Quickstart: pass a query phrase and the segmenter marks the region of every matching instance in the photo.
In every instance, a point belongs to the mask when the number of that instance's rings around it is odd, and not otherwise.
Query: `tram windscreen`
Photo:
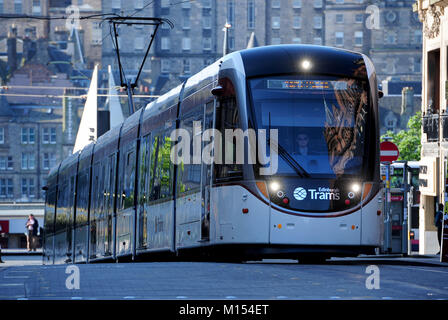
[[[366,139],[366,126],[368,115],[368,86],[366,81],[344,78],[337,78],[310,76],[306,78],[285,76],[281,77],[260,78],[249,80],[254,112],[258,129],[278,129],[278,146],[312,177],[333,178],[343,175],[356,176],[363,176],[363,166],[365,157]],[[286,161],[280,154],[277,174],[284,175],[292,175],[297,174],[290,161]]]

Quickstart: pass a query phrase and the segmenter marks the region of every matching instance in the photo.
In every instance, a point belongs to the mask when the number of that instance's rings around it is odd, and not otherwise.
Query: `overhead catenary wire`
[[[86,99],[88,95],[61,95],[39,94],[26,94],[4,93],[0,93],[0,96],[22,97],[45,98],[49,98],[60,99],[64,98],[81,99]],[[97,94],[98,97],[121,97],[126,98],[129,96],[125,95],[121,95],[101,94]],[[133,95],[133,97],[138,98],[157,98],[160,96],[158,95]]]

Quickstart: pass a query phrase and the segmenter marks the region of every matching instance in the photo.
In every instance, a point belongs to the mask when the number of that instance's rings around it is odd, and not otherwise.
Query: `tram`
[[[375,71],[371,60],[363,54],[335,48],[306,45],[275,45],[243,50],[228,54],[127,118],[124,123],[110,130],[80,151],[70,156],[50,171],[46,187],[46,198],[43,258],[44,264],[86,263],[104,260],[120,260],[159,257],[205,257],[209,259],[231,259],[240,261],[265,258],[294,258],[300,262],[321,260],[336,256],[356,256],[363,253],[372,255],[383,243],[383,219],[379,200],[381,187],[379,157],[378,90]],[[181,152],[176,151],[181,143],[184,147]]]

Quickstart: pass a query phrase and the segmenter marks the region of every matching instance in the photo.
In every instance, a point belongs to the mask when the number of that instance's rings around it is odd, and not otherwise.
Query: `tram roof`
[[[290,74],[303,73],[324,74],[366,78],[367,76],[364,66],[363,54],[338,48],[322,46],[310,45],[271,45],[239,51],[244,62],[246,77],[253,77],[276,74]],[[304,69],[302,62],[307,60],[310,64],[309,69]]]

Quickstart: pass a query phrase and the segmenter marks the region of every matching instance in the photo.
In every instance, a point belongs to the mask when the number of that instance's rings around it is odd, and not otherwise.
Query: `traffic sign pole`
[[[390,208],[390,164],[388,161],[386,164],[385,162],[386,170],[386,176],[385,183],[386,185],[385,192],[384,211],[385,215],[384,213],[385,221],[384,219],[386,236],[385,239],[384,250],[387,254],[391,252],[391,229]]]

